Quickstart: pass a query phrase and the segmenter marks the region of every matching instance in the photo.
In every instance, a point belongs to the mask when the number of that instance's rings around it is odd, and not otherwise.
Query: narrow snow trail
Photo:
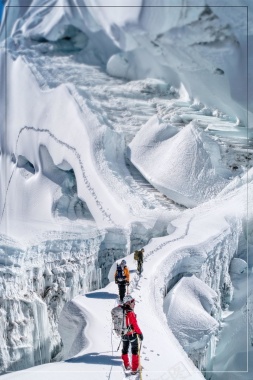
[[[115,293],[117,289],[115,284],[111,283],[106,288],[90,293],[85,296],[79,296],[75,298],[75,304],[80,307],[88,321],[85,333],[88,340],[88,345],[78,355],[63,362],[54,363],[42,365],[28,370],[18,371],[19,379],[24,380],[30,380],[31,376],[35,376],[37,380],[44,380],[45,376],[50,380],[66,379],[70,377],[76,380],[86,379],[99,380],[105,379],[116,380],[124,379],[124,375],[121,365],[121,346],[118,352],[119,339],[112,334],[112,328],[110,316],[110,311],[115,305]],[[142,300],[144,289],[141,290],[138,285],[133,294],[136,296],[136,303],[135,312],[137,313],[138,321],[144,335],[144,339],[141,350],[141,363],[143,367],[142,375],[144,379],[158,380],[167,379],[176,379],[175,375],[188,376],[181,378],[186,378],[190,380],[199,380],[204,378],[189,360],[169,329],[162,325],[157,317],[149,313],[147,309],[143,309],[144,306]],[[11,374],[3,375],[3,378],[15,379],[17,375],[15,372]],[[146,281],[145,276],[142,281]]]

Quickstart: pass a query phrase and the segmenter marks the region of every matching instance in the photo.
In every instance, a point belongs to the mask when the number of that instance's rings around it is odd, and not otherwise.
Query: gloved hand
[[[119,281],[115,280],[115,284],[118,284],[118,282]]]
[[[129,282],[127,281],[126,280],[126,285],[129,286]]]
[[[139,338],[142,342],[143,340],[143,334],[141,334],[143,333],[139,334]]]

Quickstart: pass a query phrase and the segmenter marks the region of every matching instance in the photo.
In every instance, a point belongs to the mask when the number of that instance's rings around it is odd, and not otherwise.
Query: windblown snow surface
[[[135,312],[144,337],[141,349],[141,379],[160,380],[251,380],[253,375],[252,332],[253,198],[252,87],[252,5],[250,1],[199,1],[198,6],[191,1],[113,0],[110,4],[100,0],[43,1],[31,0],[8,0],[5,5],[1,30],[1,101],[0,272],[0,370],[4,379],[35,379],[123,379],[120,342],[113,331],[110,311],[117,303],[117,287],[114,283],[115,263],[125,258],[130,269],[131,281],[128,290],[136,300]],[[141,247],[145,249],[143,275],[137,275],[133,252]]]

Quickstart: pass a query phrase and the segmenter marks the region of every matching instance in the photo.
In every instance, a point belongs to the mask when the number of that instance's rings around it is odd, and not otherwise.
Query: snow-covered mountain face
[[[58,329],[59,316],[65,304],[78,294],[100,288],[108,283],[107,275],[114,261],[145,245],[148,258],[159,252],[154,279],[158,290],[154,291],[158,314],[163,310],[176,337],[199,368],[211,368],[222,311],[231,301],[233,292],[229,271],[252,264],[248,259],[252,252],[252,208],[246,208],[252,201],[252,172],[253,154],[250,127],[252,112],[251,39],[251,6],[244,1],[221,7],[202,2],[196,8],[190,1],[186,4],[140,1],[113,4],[127,7],[103,7],[101,2],[78,1],[64,2],[52,1],[22,1],[12,6],[12,0],[7,4],[1,31],[1,98],[6,100],[0,104],[1,126],[1,222],[0,279],[1,335],[5,338],[0,353],[1,371],[15,370],[47,362],[60,353],[62,344]],[[188,312],[197,323],[181,332],[179,327],[189,322]],[[190,300],[188,305],[180,301],[186,291]],[[242,262],[232,261],[234,256],[240,257]]]

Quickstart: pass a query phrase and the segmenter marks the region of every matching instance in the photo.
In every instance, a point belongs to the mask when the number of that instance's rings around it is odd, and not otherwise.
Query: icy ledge
[[[146,300],[149,304],[147,308],[156,313],[164,324],[168,324],[180,343],[198,368],[205,371],[210,369],[211,361],[214,356],[221,318],[221,309],[226,308],[233,298],[233,288],[230,276],[230,271],[245,270],[245,261],[232,259],[236,256],[245,253],[246,241],[247,222],[251,224],[253,219],[252,208],[248,208],[248,204],[252,204],[253,185],[252,180],[253,173],[252,168],[247,175],[232,182],[216,200],[208,202],[191,210],[187,210],[176,220],[171,223],[170,230],[175,232],[168,236],[152,240],[146,248],[147,253],[146,258],[145,269],[150,270],[149,287]],[[156,303],[150,304],[150,299],[154,299]],[[247,232],[252,240],[252,231]]]

